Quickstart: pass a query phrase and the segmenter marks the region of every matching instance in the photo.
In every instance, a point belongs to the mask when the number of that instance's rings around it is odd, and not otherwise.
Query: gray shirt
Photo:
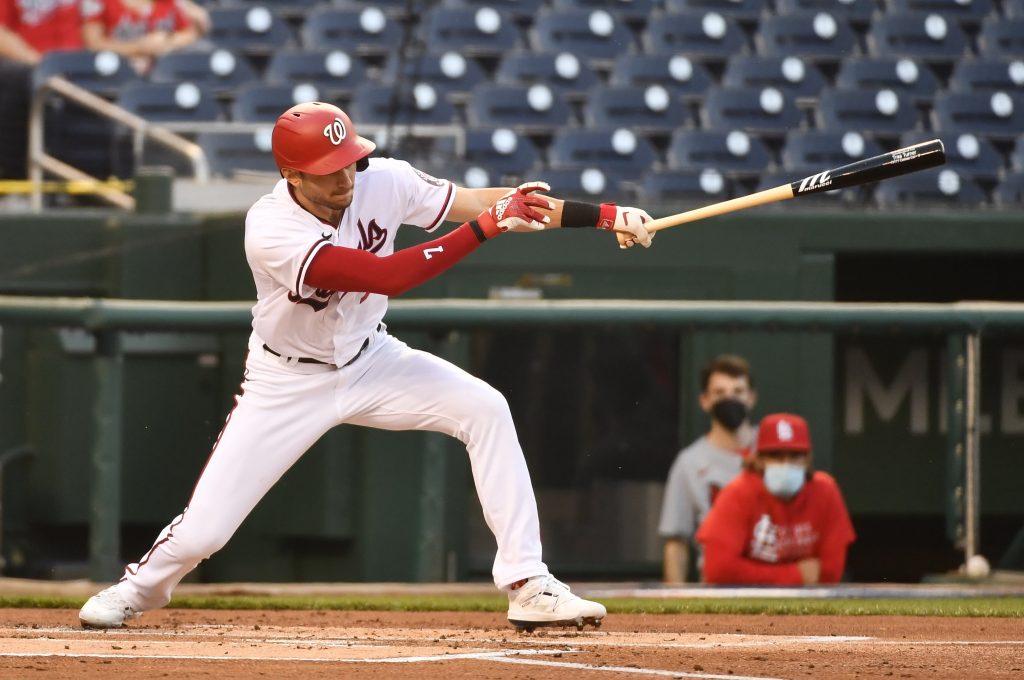
[[[740,473],[743,459],[739,453],[714,446],[705,435],[678,454],[670,470],[666,485],[659,527],[659,535],[665,538],[677,538],[688,539],[693,537],[710,507],[715,494]]]

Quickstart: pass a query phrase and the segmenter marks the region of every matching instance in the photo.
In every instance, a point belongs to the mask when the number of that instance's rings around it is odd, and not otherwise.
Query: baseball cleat
[[[80,610],[79,618],[82,626],[88,628],[99,628],[104,629],[121,627],[126,620],[141,616],[142,612],[134,610],[123,598],[118,591],[116,585],[107,588],[90,598]]]
[[[522,587],[509,593],[508,621],[517,629],[530,632],[536,628],[544,626],[563,627],[574,626],[580,631],[588,623],[597,628],[606,614],[606,609],[602,604],[586,600],[572,593],[569,587],[550,575],[531,577]]]

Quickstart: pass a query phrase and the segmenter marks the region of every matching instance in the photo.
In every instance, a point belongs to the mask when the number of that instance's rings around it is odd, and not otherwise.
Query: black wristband
[[[599,205],[576,201],[564,200],[561,221],[561,227],[566,228],[576,228],[595,227],[600,219],[601,209]]]
[[[476,220],[472,220],[467,223],[478,239],[482,243],[487,240],[487,238],[483,230]]]

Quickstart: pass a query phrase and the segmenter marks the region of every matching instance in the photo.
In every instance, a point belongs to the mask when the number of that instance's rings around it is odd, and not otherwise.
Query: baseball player
[[[601,604],[581,599],[550,574],[542,559],[537,509],[529,475],[506,400],[492,387],[444,360],[411,348],[389,334],[383,320],[390,294],[395,296],[443,272],[482,244],[506,231],[592,226],[615,231],[621,246],[650,245],[644,210],[549,199],[539,194],[549,187],[539,182],[508,188],[467,189],[422,173],[402,160],[368,157],[375,145],[359,135],[346,113],[331,104],[311,103],[294,106],[279,117],[272,134],[272,149],[283,179],[247,212],[244,249],[258,290],[242,388],[185,509],[159,535],[151,550],[126,569],[120,582],[92,597],[79,612],[83,626],[108,628],[168,603],[174,588],[185,575],[223,546],[252,509],[293,463],[332,426],[347,423],[390,430],[430,430],[454,436],[466,445],[485,521],[496,537],[497,552],[493,565],[493,582],[509,596],[508,619],[516,626],[599,624],[606,611]],[[464,224],[435,240],[394,252],[397,227],[407,223],[432,231],[447,219]]]
[[[838,583],[842,576],[848,547],[855,535],[844,501],[834,478],[823,471],[811,471],[811,445],[807,423],[801,416],[784,413],[767,415],[759,424],[756,454],[737,478],[723,489],[697,533],[697,540],[704,545],[704,580],[709,583],[731,584],[811,585],[819,583]]]

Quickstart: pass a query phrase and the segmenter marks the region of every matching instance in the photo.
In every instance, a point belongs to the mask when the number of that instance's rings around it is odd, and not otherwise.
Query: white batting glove
[[[654,234],[648,232],[644,226],[646,222],[651,221],[652,217],[644,210],[631,207],[623,207],[610,203],[603,203],[601,207],[602,219],[597,227],[615,231],[621,249],[626,249],[638,244],[646,248],[650,247]],[[611,215],[611,209],[614,209],[614,221]]]

